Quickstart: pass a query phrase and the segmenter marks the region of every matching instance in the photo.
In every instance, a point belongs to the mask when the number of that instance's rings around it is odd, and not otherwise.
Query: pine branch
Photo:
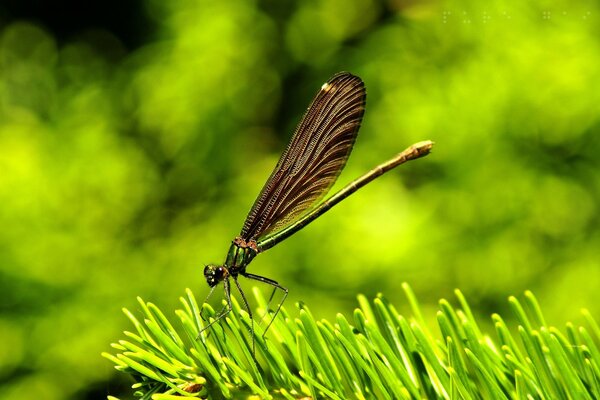
[[[177,310],[179,333],[156,306],[139,299],[144,320],[138,320],[129,310],[123,310],[134,324],[136,333],[124,332],[127,338],[112,345],[117,355],[103,353],[119,370],[132,375],[136,381],[133,387],[142,399],[169,399],[182,396],[206,398],[241,398],[256,395],[261,398],[402,399],[420,398],[439,399],[461,398],[474,399],[520,399],[529,398],[552,399],[565,398],[600,399],[600,327],[588,311],[582,310],[590,328],[578,327],[568,323],[564,332],[546,325],[538,303],[532,293],[526,291],[524,304],[512,296],[509,301],[519,322],[515,336],[498,314],[492,316],[496,331],[494,337],[481,332],[462,293],[455,291],[461,308],[455,308],[442,299],[437,316],[441,337],[429,331],[411,289],[406,284],[402,286],[412,307],[413,317],[405,318],[380,295],[371,303],[363,296],[359,296],[360,308],[355,310],[352,322],[339,313],[334,324],[326,320],[316,321],[304,305],[298,304],[299,316],[293,319],[283,307],[264,339],[261,325],[255,324],[256,357],[258,364],[253,361],[249,316],[234,301],[234,311],[195,339],[205,323],[200,317],[200,310],[191,290],[182,298],[183,310]],[[265,299],[254,289],[254,294],[261,310],[266,309]],[[202,315],[215,317],[214,309],[205,304]]]

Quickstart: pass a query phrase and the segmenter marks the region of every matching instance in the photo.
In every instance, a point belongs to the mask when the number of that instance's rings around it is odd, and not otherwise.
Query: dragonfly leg
[[[206,304],[213,293],[216,286],[212,286],[214,287],[211,287],[209,292],[202,304]],[[202,320],[202,321],[206,321],[206,319],[203,314],[204,307],[203,309],[202,307],[199,314]]]
[[[263,338],[274,321],[288,295],[288,289],[282,286],[277,282],[271,279],[261,276],[249,273],[244,272],[243,275],[241,272],[241,275],[247,278],[259,281],[265,283],[274,287],[273,293],[271,295],[269,301],[269,305],[274,295],[276,289],[283,290],[284,294],[276,309],[272,319],[269,322],[263,333]]]
[[[225,296],[227,303],[219,313],[215,319],[207,325],[200,330],[196,339],[198,340],[201,334],[215,323],[219,321],[219,320],[227,315],[232,309],[232,305],[231,300],[229,283],[228,279],[223,280]],[[212,294],[212,289],[207,298]],[[201,317],[204,318],[201,313]]]
[[[233,276],[236,286],[241,296],[245,308],[249,315],[251,323],[250,332],[250,333],[252,340],[252,350],[253,358],[255,355],[255,350],[254,327],[254,323],[253,314],[246,297],[237,279],[237,276]]]
[[[266,309],[265,314],[265,316],[270,307],[270,305],[272,301],[277,290],[277,287],[274,287],[269,298]],[[264,314],[263,317],[260,319],[264,318]]]

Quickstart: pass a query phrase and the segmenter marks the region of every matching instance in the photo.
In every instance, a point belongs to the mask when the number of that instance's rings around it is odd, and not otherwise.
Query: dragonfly
[[[288,145],[254,203],[238,236],[232,241],[223,264],[209,264],[204,267],[204,276],[210,289],[205,303],[222,281],[226,304],[211,322],[203,328],[201,332],[227,315],[232,309],[231,295],[232,281],[240,293],[244,306],[252,321],[252,311],[238,280],[240,276],[272,286],[273,290],[269,303],[278,289],[284,294],[262,336],[267,332],[288,296],[288,289],[273,279],[248,272],[247,267],[256,256],[286,239],[303,228],[359,189],[383,174],[408,161],[420,158],[430,153],[433,143],[429,140],[416,143],[389,160],[375,167],[328,198],[324,198],[334,184],[345,165],[353,148],[365,110],[366,100],[366,91],[364,83],[359,77],[347,72],[339,72],[323,84],[300,121]],[[253,322],[250,335],[254,337]]]

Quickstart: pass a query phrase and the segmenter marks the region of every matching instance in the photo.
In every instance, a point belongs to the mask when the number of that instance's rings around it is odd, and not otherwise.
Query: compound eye
[[[210,264],[205,266],[204,271],[204,276],[208,279],[214,280],[218,275],[219,274],[218,269],[219,271],[219,267]]]
[[[216,286],[219,282],[225,279],[228,275],[228,269],[224,266],[210,265],[206,265],[204,269],[204,275],[209,286],[212,287]]]

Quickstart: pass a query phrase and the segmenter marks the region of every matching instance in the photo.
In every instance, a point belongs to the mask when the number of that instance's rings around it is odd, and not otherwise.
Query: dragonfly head
[[[206,265],[204,269],[204,275],[209,286],[212,287],[216,286],[220,282],[227,278],[229,276],[229,272],[227,268],[223,266],[215,265]]]

